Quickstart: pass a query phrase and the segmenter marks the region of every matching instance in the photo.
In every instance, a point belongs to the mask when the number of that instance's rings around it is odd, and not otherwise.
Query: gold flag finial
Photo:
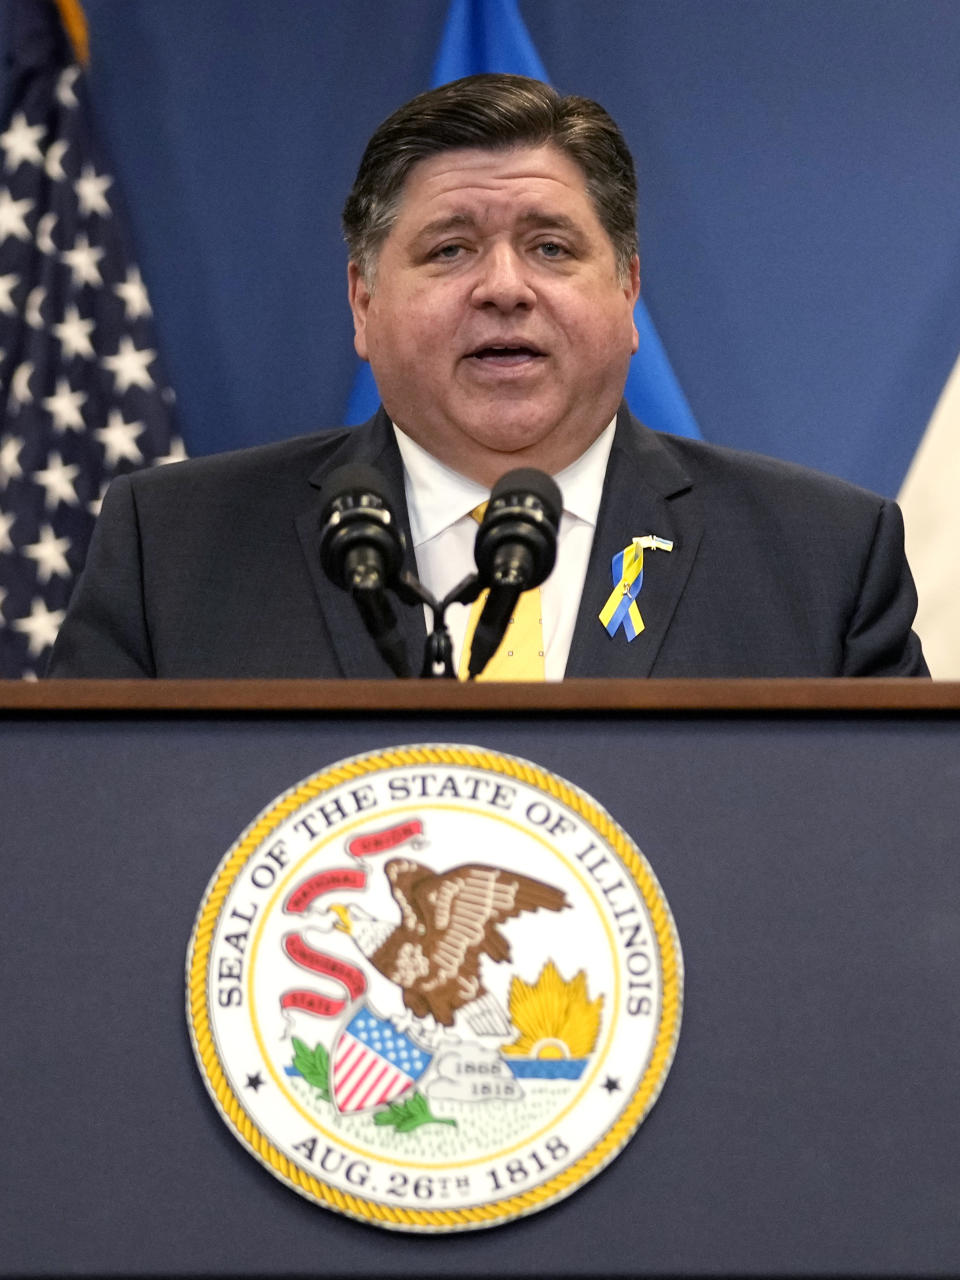
[[[56,0],[62,23],[71,42],[77,61],[85,68],[89,62],[89,38],[87,20],[80,0]]]

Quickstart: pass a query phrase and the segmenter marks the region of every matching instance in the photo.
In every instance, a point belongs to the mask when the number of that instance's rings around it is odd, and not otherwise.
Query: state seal
[[[632,840],[597,803],[573,785],[527,761],[470,746],[413,744],[336,763],[290,789],[263,812],[223,857],[200,906],[187,954],[187,1018],[198,1067],[221,1116],[241,1143],[278,1178],[311,1201],[365,1222],[394,1229],[445,1232],[493,1226],[541,1209],[572,1193],[618,1155],[656,1101],[673,1059],[682,1015],[682,959],[674,922],[656,876]]]

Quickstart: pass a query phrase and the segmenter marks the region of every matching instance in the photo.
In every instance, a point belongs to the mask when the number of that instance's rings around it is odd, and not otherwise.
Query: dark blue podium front
[[[399,686],[61,685],[5,687],[0,698],[0,776],[3,780],[2,1013],[0,1268],[4,1274],[501,1276],[687,1274],[946,1274],[960,1269],[960,1001],[960,690],[955,686],[767,682],[565,686],[515,691]],[[207,1097],[190,1050],[183,1011],[183,957],[198,903],[219,860],[251,818],[292,784],[346,756],[408,743],[469,743],[529,759],[589,792],[632,836],[655,869],[674,913],[686,962],[685,1012],[676,1060],[654,1111],[617,1161],[576,1195],[547,1211],[495,1230],[440,1237],[402,1236],[354,1223],[305,1202],[260,1168],[228,1133]]]

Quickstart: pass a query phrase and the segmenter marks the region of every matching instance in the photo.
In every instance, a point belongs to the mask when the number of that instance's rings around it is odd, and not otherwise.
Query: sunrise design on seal
[[[682,961],[673,921],[659,885],[636,846],[588,796],[530,763],[468,746],[410,746],[344,762],[305,780],[269,807],[223,858],[201,905],[187,957],[187,1014],[198,1065],[216,1105],[232,1132],[274,1175],[316,1203],[379,1227],[436,1232],[495,1226],[568,1196],[619,1153],[659,1095],[677,1044],[682,996]]]

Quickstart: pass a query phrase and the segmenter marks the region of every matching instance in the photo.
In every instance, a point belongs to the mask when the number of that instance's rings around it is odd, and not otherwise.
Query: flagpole
[[[71,43],[76,61],[84,68],[88,67],[90,58],[89,29],[85,13],[80,0],[55,0],[63,26]]]

